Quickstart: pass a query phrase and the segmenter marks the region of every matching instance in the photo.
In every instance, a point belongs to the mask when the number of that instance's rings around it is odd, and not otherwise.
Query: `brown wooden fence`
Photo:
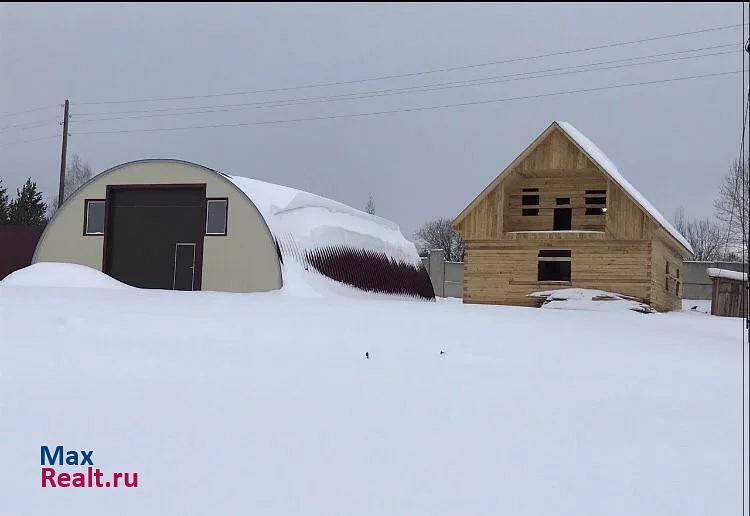
[[[746,281],[725,278],[723,277],[712,277],[713,282],[711,312],[714,315],[733,317],[744,317],[746,313],[747,295],[748,297]]]
[[[38,241],[44,228],[37,226],[7,225],[0,225],[0,279],[2,279],[14,271],[27,266],[31,264],[32,257]]]

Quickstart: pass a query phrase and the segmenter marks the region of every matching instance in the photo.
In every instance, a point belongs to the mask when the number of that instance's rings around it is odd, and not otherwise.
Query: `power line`
[[[23,144],[52,139],[53,138],[58,138],[61,136],[58,134],[52,135],[44,137],[32,139],[26,139],[18,140],[7,142],[0,142],[0,148],[5,147],[16,144]]]
[[[572,94],[587,93],[631,87],[666,83],[710,77],[725,76],[743,72],[740,70],[729,71],[657,80],[612,85],[601,87],[562,91],[522,96],[429,106],[370,112],[311,117],[305,118],[264,121],[258,122],[243,122],[227,124],[215,124],[175,127],[163,128],[146,128],[79,132],[74,134],[84,135],[101,134],[112,134],[142,132],[153,132],[232,127],[239,127],[255,125],[266,125],[305,122],[309,121],[372,116],[462,107],[520,100],[540,98]]]
[[[374,93],[409,90],[437,86],[460,84],[468,84],[482,81],[540,73],[614,63],[693,52],[731,47],[735,47],[737,43],[729,43],[719,45],[640,56],[573,65],[525,72],[457,81],[440,82],[397,88],[391,88],[324,96],[283,99],[245,103],[220,105],[142,109],[134,110],[80,113],[76,116],[117,115],[122,114],[193,110],[207,108],[218,108],[255,105],[263,104],[335,98]]]
[[[160,97],[80,102],[81,105],[122,104],[131,103],[182,100],[221,97],[286,91],[330,86],[356,84],[375,81],[411,77],[470,69],[517,62],[581,53],[610,48],[673,38],[744,27],[744,23],[712,27],[678,33],[674,33],[633,40],[616,42],[581,48],[520,57],[511,58],[487,62],[432,69],[398,74],[384,75],[351,80],[313,83],[283,87],[209,94],[166,97]]]
[[[24,123],[7,125],[1,128],[0,129],[0,133],[10,129],[24,130],[43,126],[48,124],[52,122],[56,122],[59,120],[56,118],[48,118],[50,119],[39,120],[34,122],[30,122]]]
[[[660,60],[648,62],[605,67],[540,75],[529,77],[524,77],[490,81],[475,84],[447,86],[417,90],[384,93],[341,98],[324,99],[309,101],[280,103],[268,105],[261,105],[245,104],[245,107],[238,107],[222,109],[206,109],[181,113],[161,113],[155,114],[79,120],[82,123],[87,123],[116,120],[179,116],[206,114],[221,112],[231,112],[252,109],[267,109],[312,104],[316,103],[349,100],[358,100],[413,93],[422,93],[438,91],[460,87],[485,85],[532,79],[544,78],[589,72],[608,70],[642,65],[653,64],[703,57],[722,55],[738,52],[737,50],[678,58]]]
[[[11,117],[15,116],[48,109],[56,107],[60,107],[56,105],[50,105],[38,107],[10,113],[0,113],[0,118]]]
[[[734,46],[733,43],[710,47],[604,61],[561,67],[476,79],[438,83],[424,85],[354,93],[317,97],[208,106],[197,106],[186,108],[164,108],[149,110],[138,110],[104,113],[85,113],[76,115],[75,119],[80,122],[96,122],[100,121],[177,116],[236,111],[252,108],[272,108],[349,100],[356,100],[403,94],[420,93],[463,87],[478,86],[508,82],[574,74],[692,59],[696,59],[732,53],[739,51],[735,49],[728,51],[618,65],[595,68],[589,68],[600,65],[670,55]],[[129,113],[147,113],[142,115],[79,119],[79,117],[89,117],[108,114],[127,114]],[[552,73],[541,75],[545,72],[554,72],[562,69],[563,73]],[[171,113],[177,109],[185,112]]]

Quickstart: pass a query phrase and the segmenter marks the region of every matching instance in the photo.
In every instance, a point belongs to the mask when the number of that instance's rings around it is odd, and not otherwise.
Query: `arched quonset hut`
[[[431,283],[413,244],[404,238],[396,224],[320,196],[243,177],[232,176],[189,162],[167,159],[149,159],[118,165],[96,176],[75,192],[60,208],[47,226],[35,251],[33,262],[62,262],[82,264],[102,271],[125,283],[142,288],[244,292],[270,291],[284,287],[294,291],[359,290],[434,299]]]

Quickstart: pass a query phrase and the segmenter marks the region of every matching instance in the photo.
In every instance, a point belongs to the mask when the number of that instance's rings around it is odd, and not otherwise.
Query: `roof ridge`
[[[562,121],[554,121],[553,124],[557,125],[572,141],[614,181],[624,190],[629,197],[647,213],[690,253],[694,254],[692,247],[685,237],[639,192],[621,173],[612,160],[590,139],[570,123]]]

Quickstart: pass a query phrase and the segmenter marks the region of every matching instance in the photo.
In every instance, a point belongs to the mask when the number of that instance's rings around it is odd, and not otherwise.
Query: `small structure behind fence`
[[[711,314],[714,315],[732,317],[745,317],[747,309],[748,296],[747,281],[747,274],[745,273],[715,268],[709,268],[707,271],[712,280],[712,293]]]
[[[446,297],[463,298],[463,272],[464,274],[463,262],[449,262],[444,260],[445,254],[441,248],[434,250],[428,250],[428,257],[422,257],[422,262],[428,272],[436,297]]]
[[[683,264],[683,278],[682,299],[701,299],[708,300],[712,299],[712,281],[707,272],[708,268],[715,268],[732,271],[747,272],[747,266],[740,262],[698,261],[685,261]]]

